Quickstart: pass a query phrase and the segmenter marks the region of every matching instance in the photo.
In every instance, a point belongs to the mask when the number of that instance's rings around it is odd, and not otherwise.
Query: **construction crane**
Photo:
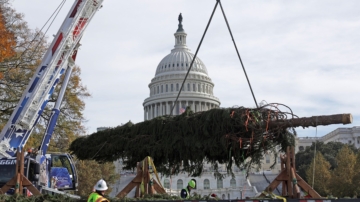
[[[0,133],[0,182],[1,192],[6,192],[11,193],[11,180],[17,171],[23,172],[23,174],[39,192],[42,190],[48,190],[55,187],[59,190],[77,190],[77,174],[74,163],[71,156],[65,153],[47,153],[48,146],[56,124],[60,111],[60,106],[75,63],[76,56],[80,40],[83,35],[86,28],[89,24],[97,11],[101,8],[103,0],[76,0],[70,10],[54,39],[43,57],[42,61],[28,85],[16,107],[7,123]],[[44,110],[60,79],[64,74],[64,79],[57,99],[51,113],[51,117],[47,127],[37,155],[28,155],[24,157],[24,147],[38,121]],[[20,152],[24,170],[18,168],[19,151]],[[33,193],[37,191],[32,188]]]

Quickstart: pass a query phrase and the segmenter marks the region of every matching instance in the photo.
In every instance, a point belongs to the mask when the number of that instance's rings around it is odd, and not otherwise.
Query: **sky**
[[[340,127],[349,127],[360,126],[360,11],[360,1],[354,0],[340,1],[336,0],[268,1],[264,0],[244,1],[222,0],[222,4],[252,87],[257,102],[280,103],[290,107],[294,114],[300,117],[349,113],[353,115],[353,123],[346,125],[339,124],[306,128],[296,128],[299,137],[314,136],[320,137]],[[75,62],[81,67],[82,84],[88,89],[92,97],[85,99],[86,107],[84,111],[86,120],[87,135],[96,132],[96,127],[115,127],[130,120],[135,123],[142,122],[144,117],[142,102],[149,96],[150,91],[148,85],[155,75],[156,67],[175,45],[174,34],[177,29],[179,12],[183,17],[183,27],[187,34],[187,46],[195,53],[217,0],[134,0],[128,1],[104,0],[103,6],[96,14],[82,37],[80,49]],[[215,85],[213,94],[221,100],[221,107],[243,106],[252,108],[256,106],[219,6],[218,6],[198,54],[206,66],[210,77]],[[63,0],[12,0],[13,9],[23,14],[31,29],[41,28]],[[57,18],[46,34],[50,43],[74,2],[67,0]]]

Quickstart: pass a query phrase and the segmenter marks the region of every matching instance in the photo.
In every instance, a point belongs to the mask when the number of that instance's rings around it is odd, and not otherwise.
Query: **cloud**
[[[354,123],[345,127],[360,125],[360,90],[359,86],[360,54],[360,17],[358,10],[360,1],[321,1],[247,1],[222,1],[223,6],[257,101],[265,100],[269,102],[286,104],[300,117],[341,113],[353,113]],[[169,54],[174,45],[173,35],[177,28],[177,16],[182,11],[184,28],[188,35],[187,40],[188,47],[195,53],[216,1],[199,0],[169,1],[162,0],[148,1],[132,0],[134,1],[104,1],[103,8],[99,10],[87,29],[81,41],[82,45],[77,58],[77,63],[82,69],[82,80],[92,95],[86,102],[85,117],[89,120],[86,124],[89,133],[95,132],[96,128],[102,126],[116,126],[128,121],[139,122],[143,120],[143,112],[142,103],[149,95],[148,85],[155,74],[156,67],[163,57]],[[214,93],[221,101],[223,107],[239,106],[254,107],[255,104],[221,12],[218,7],[198,55],[207,67],[210,76],[215,84]],[[17,11],[23,12],[31,28],[41,27],[60,2],[55,1],[37,0],[37,5],[29,1],[14,1],[13,5]],[[56,33],[72,3],[67,2],[57,20],[47,34],[50,36]],[[324,135],[343,125],[317,127],[318,136]],[[316,128],[302,129],[298,128],[299,136],[314,136]]]

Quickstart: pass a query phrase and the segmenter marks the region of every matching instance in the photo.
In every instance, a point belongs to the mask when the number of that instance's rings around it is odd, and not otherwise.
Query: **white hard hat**
[[[106,191],[108,188],[106,182],[102,179],[98,181],[94,187],[95,190],[104,191]]]

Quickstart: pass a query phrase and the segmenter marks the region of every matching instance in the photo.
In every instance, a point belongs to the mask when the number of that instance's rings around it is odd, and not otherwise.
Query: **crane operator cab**
[[[40,166],[40,170],[39,183],[40,186],[64,191],[69,190],[77,190],[77,185],[78,185],[76,169],[72,158],[70,154],[64,153],[49,153],[45,155],[46,158]]]

